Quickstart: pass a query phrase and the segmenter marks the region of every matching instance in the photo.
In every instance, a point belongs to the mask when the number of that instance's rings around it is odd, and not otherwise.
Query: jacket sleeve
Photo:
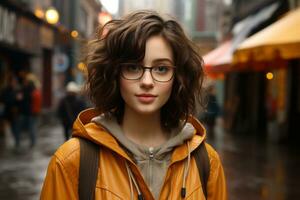
[[[78,199],[77,189],[75,187],[74,182],[72,182],[71,177],[68,172],[64,167],[62,163],[59,159],[59,158],[54,155],[51,160],[48,167],[46,178],[45,178],[40,198],[42,200],[53,200]]]
[[[207,149],[209,153],[211,167],[207,188],[208,198],[206,199],[211,200],[226,200],[228,199],[227,194],[227,190],[225,176],[222,164],[220,159],[217,153],[211,146],[207,145]]]

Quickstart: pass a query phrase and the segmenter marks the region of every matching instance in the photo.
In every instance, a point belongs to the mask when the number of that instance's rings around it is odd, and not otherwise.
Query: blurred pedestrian
[[[216,120],[219,115],[220,117],[221,111],[219,104],[218,104],[215,92],[215,87],[214,85],[210,85],[207,89],[207,104],[206,109],[205,111],[201,113],[200,120],[203,121],[206,126],[207,131],[209,135],[213,137],[214,135],[214,129],[216,124]]]
[[[21,105],[22,129],[28,133],[30,138],[30,148],[32,148],[36,145],[37,125],[38,115],[41,109],[41,99],[40,84],[37,78],[34,74],[30,73],[26,73],[23,78],[22,91],[23,99],[22,97]]]
[[[20,86],[16,77],[12,75],[10,75],[8,79],[8,81],[7,85],[3,90],[1,94],[1,100],[3,104],[4,110],[3,117],[9,124],[10,129],[13,135],[14,141],[15,150],[18,151],[20,146],[21,123],[21,118],[20,114],[21,110],[21,102],[23,98],[23,94],[22,94]]]
[[[42,106],[42,99],[41,86],[40,82],[37,77],[33,74],[28,74],[26,78],[30,83],[28,84],[31,84],[33,88],[31,94],[32,101],[31,102],[31,111],[32,115],[36,117],[36,119],[41,112]]]
[[[84,100],[79,96],[80,89],[78,85],[74,82],[69,82],[66,87],[66,94],[60,101],[58,105],[57,114],[63,126],[64,130],[64,137],[67,141],[70,137],[73,123],[80,112],[86,108]]]
[[[73,138],[61,146],[54,155],[49,165],[47,174],[41,195],[41,199],[83,199],[90,195],[92,199],[193,199],[226,200],[226,194],[225,179],[222,166],[218,155],[211,146],[205,143],[205,134],[204,127],[191,115],[195,109],[195,100],[200,96],[203,77],[202,60],[192,42],[187,38],[179,24],[172,19],[164,19],[154,11],[137,11],[119,20],[113,20],[108,23],[97,33],[98,37],[88,45],[90,51],[87,56],[87,63],[89,74],[87,86],[96,108],[84,111],[77,118],[73,127]],[[208,176],[200,176],[198,163],[206,165],[209,169]],[[100,154],[92,155],[84,152],[89,149],[85,146],[100,148]],[[197,153],[200,147],[205,148],[204,154]],[[198,157],[201,157],[208,162],[200,163]],[[94,165],[88,165],[94,160]],[[107,34],[102,34],[105,29]]]

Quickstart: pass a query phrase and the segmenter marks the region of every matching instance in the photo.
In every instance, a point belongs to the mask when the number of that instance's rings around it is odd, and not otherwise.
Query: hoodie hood
[[[122,149],[119,143],[124,140],[129,140],[123,135],[121,135],[122,130],[121,130],[119,125],[116,125],[114,118],[104,118],[102,114],[94,108],[90,108],[83,111],[79,114],[75,121],[73,125],[73,137],[80,137],[91,141],[97,144],[102,145],[118,153],[127,158],[129,157],[124,155]],[[176,146],[178,147],[172,156],[172,161],[176,162],[177,161],[183,159],[187,156],[187,152],[186,145],[184,145],[184,141],[189,141],[191,150],[192,151],[204,141],[206,137],[206,132],[204,127],[198,120],[191,116],[183,127],[184,128],[174,129],[171,134],[173,136],[164,144],[158,147],[154,148],[156,151],[156,159],[163,159],[164,153]],[[145,147],[138,145],[132,149],[128,149],[137,156],[143,158],[143,153],[141,152]],[[114,129],[118,130],[116,134],[111,134],[109,129]],[[126,148],[132,148],[128,146],[125,144]],[[131,144],[135,144],[133,142],[129,141]]]
[[[140,162],[144,160],[148,160],[151,155],[153,160],[164,160],[169,152],[173,150],[173,148],[180,145],[184,143],[184,141],[193,137],[195,130],[193,126],[189,122],[182,127],[172,130],[168,141],[162,145],[154,147],[148,147],[134,143],[125,136],[120,126],[117,121],[114,117],[102,114],[102,115],[93,118],[91,121],[103,127],[113,136],[114,136],[121,145],[126,148],[133,157],[132,157],[135,161]]]
[[[205,139],[205,130],[201,124],[195,118],[191,117],[189,118],[188,122],[177,128],[172,130],[170,137],[167,142],[159,146],[153,147],[148,147],[134,143],[125,136],[120,126],[114,117],[101,114],[94,109],[90,109],[80,113],[73,126],[73,136],[82,137],[104,146],[114,151],[124,157],[130,162],[134,163],[139,169],[155,199],[158,199],[161,187],[163,183],[165,175],[169,165],[174,162],[188,158],[187,166],[185,164],[185,175],[187,173],[189,166],[191,152]],[[126,165],[131,185],[131,178],[133,183],[136,183],[127,163]],[[135,189],[139,190],[137,184]],[[182,178],[185,180],[186,176]]]

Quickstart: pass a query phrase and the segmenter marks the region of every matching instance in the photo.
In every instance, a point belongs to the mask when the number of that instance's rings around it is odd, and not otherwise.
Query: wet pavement
[[[6,131],[5,137],[1,136],[0,139],[0,200],[35,200],[39,199],[39,196],[49,160],[51,156],[60,144],[64,143],[63,137],[62,128],[55,123],[46,125],[39,128],[37,144],[34,148],[30,149],[29,146],[29,139],[24,131],[20,151],[16,152],[13,147],[13,139],[9,131]]]
[[[261,142],[259,139],[251,137],[239,137],[228,134],[224,134],[218,127],[214,138],[209,138],[209,143],[211,143],[219,153],[224,166],[225,172],[227,178],[229,198],[231,200],[293,200],[300,199],[300,182],[300,174],[299,170],[300,162],[299,156],[300,148],[295,146],[291,147],[265,142]],[[0,200],[32,200],[39,199],[39,195],[50,157],[54,152],[56,148],[64,142],[63,139],[62,128],[56,123],[40,126],[37,146],[29,150],[29,142],[26,136],[23,138],[22,151],[16,152],[12,149],[13,144],[11,134],[7,133],[5,137],[0,137]]]
[[[223,133],[219,126],[215,132],[214,138],[209,138],[208,142],[219,152],[224,168],[227,180],[229,197],[230,200],[296,200],[300,199],[300,173],[299,169],[300,163],[300,150],[299,146],[283,145],[276,144],[268,141],[263,142],[261,138],[239,136]]]

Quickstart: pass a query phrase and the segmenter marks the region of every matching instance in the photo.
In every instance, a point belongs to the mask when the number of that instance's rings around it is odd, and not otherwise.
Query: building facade
[[[98,25],[98,16],[101,10],[101,5],[99,1],[95,0],[68,0],[64,1],[56,0],[9,0],[0,2],[0,77],[0,90],[7,84],[7,78],[12,75],[17,76],[24,71],[35,74],[41,82],[43,102],[43,106],[44,110],[51,109],[55,107],[57,101],[63,94],[65,85],[69,80],[82,81],[82,74],[77,66],[80,61],[80,52],[81,44],[91,35]],[[53,24],[47,21],[46,12],[50,9],[56,9],[59,18],[58,22]]]
[[[28,2],[22,1],[1,1],[0,6],[1,17],[0,38],[0,51],[1,81],[1,87],[4,87],[7,82],[7,78],[10,76],[15,76],[19,77],[23,72],[33,72],[41,81],[43,77],[44,69],[42,65],[47,60],[51,60],[51,53],[47,52],[44,52],[44,48],[50,51],[54,48],[55,43],[54,38],[56,28],[52,25],[34,15]],[[44,99],[47,99],[51,89],[48,85],[43,85],[42,88]],[[44,104],[46,107],[52,103],[45,101]]]
[[[228,130],[234,133],[256,135],[262,138],[276,142],[289,141],[293,141],[293,138],[299,138],[299,134],[297,134],[296,124],[300,122],[299,114],[300,112],[299,106],[300,102],[299,93],[299,60],[274,60],[263,66],[256,62],[248,63],[244,70],[234,70],[226,74],[226,90],[225,105],[228,105],[226,112],[227,114]],[[299,1],[270,0],[262,1],[250,1],[234,0],[232,6],[233,13],[232,18],[232,29],[234,29],[236,24],[245,22],[247,19],[256,18],[261,13],[268,17],[263,20],[257,20],[252,22],[252,27],[247,33],[247,37],[252,35],[275,22],[286,13],[299,5]],[[274,5],[277,8],[269,12]],[[234,66],[237,68],[240,66]]]

